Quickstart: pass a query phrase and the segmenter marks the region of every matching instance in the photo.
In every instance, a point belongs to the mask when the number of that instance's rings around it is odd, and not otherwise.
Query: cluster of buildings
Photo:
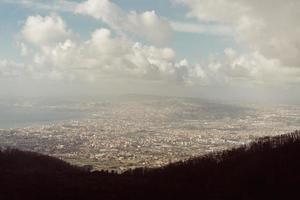
[[[175,105],[151,102],[131,102],[95,108],[91,114],[85,119],[21,128],[0,130],[0,146],[16,148],[38,152],[58,157],[76,165],[91,165],[94,169],[123,171],[128,169],[140,167],[158,167],[170,163],[215,151],[226,149],[249,143],[255,138],[268,135],[274,135],[300,129],[300,109],[296,107],[278,107],[274,109],[264,109],[253,106],[249,106],[242,110],[238,106],[236,111],[230,107],[230,114],[225,104],[223,110],[219,104],[216,115],[212,106],[207,110],[203,104],[179,103]]]

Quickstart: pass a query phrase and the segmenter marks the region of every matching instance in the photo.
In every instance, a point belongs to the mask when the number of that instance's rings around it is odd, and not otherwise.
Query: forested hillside
[[[300,131],[279,136],[262,138],[248,145],[236,149],[210,154],[185,161],[171,164],[162,168],[150,169],[136,169],[119,174],[111,172],[89,171],[85,168],[73,166],[58,159],[30,152],[25,152],[13,149],[3,149],[0,154],[0,199],[103,199],[107,200],[114,199],[296,199],[300,197],[298,190],[300,182]]]

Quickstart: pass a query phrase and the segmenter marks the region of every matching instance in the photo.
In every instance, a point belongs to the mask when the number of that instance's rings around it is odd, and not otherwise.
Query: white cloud
[[[291,84],[300,82],[300,68],[295,68],[283,67],[278,59],[271,59],[267,58],[263,55],[258,52],[254,52],[245,54],[240,54],[232,49],[226,49],[224,52],[225,57],[223,60],[219,60],[211,61],[204,69],[208,77],[210,82],[214,84],[230,84],[228,85],[248,84],[257,85],[255,84],[272,85]]]
[[[20,42],[21,53],[25,56],[27,60],[32,60],[29,64],[31,74],[36,78],[41,78],[45,77],[57,79],[72,79],[77,78],[89,80],[98,80],[102,78],[128,78],[152,80],[159,80],[183,83],[187,83],[189,78],[190,68],[193,67],[176,63],[176,54],[173,49],[167,48],[159,48],[152,46],[147,46],[137,42],[134,42],[122,36],[113,36],[110,30],[101,28],[93,32],[90,39],[86,41],[73,40],[71,32],[67,28],[62,19],[58,16],[32,16],[27,19],[21,32],[24,40]],[[37,31],[39,36],[33,37]]]
[[[279,59],[282,64],[296,67],[300,67],[300,21],[297,19],[300,19],[300,1],[296,0],[213,0],[172,0],[174,1],[182,3],[188,6],[190,10],[188,14],[189,17],[196,17],[202,22],[213,22],[232,26],[236,34],[236,40],[245,45],[251,50],[260,52],[262,54],[267,58],[274,59]]]
[[[185,66],[175,65],[175,53],[172,49],[166,48],[157,48],[153,46],[147,46],[119,37],[112,37],[111,32],[107,29],[100,29],[93,32],[90,40],[77,43],[70,40],[60,43],[55,46],[45,47],[35,55],[35,64],[39,66],[47,66],[48,70],[50,68],[66,73],[71,74],[80,78],[87,78],[90,80],[96,80],[104,77],[127,78],[132,78],[152,80],[159,80],[184,82],[185,80],[184,75],[180,73],[181,68],[185,68]]]
[[[232,49],[226,49],[224,52],[224,57],[209,61],[206,65],[191,64],[185,59],[179,61],[174,50],[170,48],[158,48],[154,46],[148,46],[131,40],[122,36],[114,36],[109,29],[100,28],[92,33],[90,38],[86,41],[74,40],[70,31],[59,16],[50,16],[44,17],[38,16],[28,17],[35,22],[29,25],[27,20],[22,31],[24,40],[19,42],[21,50],[28,61],[25,72],[38,79],[50,78],[56,80],[72,80],[77,79],[96,82],[103,79],[118,80],[127,79],[137,80],[160,81],[172,84],[193,85],[229,85],[233,84],[237,85],[244,84],[265,84],[300,83],[300,69],[294,68],[283,67],[280,59],[270,58],[258,51],[242,54]],[[54,35],[45,35],[38,38],[25,37],[24,32],[28,27],[41,33],[48,33],[49,29],[53,29]],[[2,72],[7,71],[9,64],[2,64]]]
[[[20,64],[15,62],[4,60],[0,60],[0,78],[13,78],[11,77],[17,78],[23,75],[25,68],[23,64]]]
[[[32,16],[28,17],[22,30],[21,33],[22,36],[26,41],[35,45],[42,45],[54,43],[65,40],[67,38],[71,36],[71,31],[67,30],[64,22],[61,18],[61,17],[55,15],[43,17],[39,15],[35,15],[37,16]]]
[[[1,0],[5,3],[22,5],[22,6],[34,9],[41,10],[47,10],[52,12],[55,11],[72,12],[77,4],[77,3],[72,1],[66,0],[53,0],[49,1],[41,0]]]
[[[229,26],[221,25],[209,24],[211,25],[206,24],[192,23],[187,22],[171,21],[170,23],[174,31],[180,32],[193,33],[205,34],[214,35],[227,36],[231,36],[233,35],[233,31]]]
[[[109,0],[88,0],[76,6],[75,12],[80,14],[89,15],[106,23],[113,29],[119,31],[125,31],[136,35],[142,37],[144,37],[148,40],[155,43],[160,44],[166,41],[171,37],[172,33],[172,29],[168,21],[160,17],[153,11],[147,11],[142,13],[138,13],[134,11],[128,13],[123,10],[118,6]]]

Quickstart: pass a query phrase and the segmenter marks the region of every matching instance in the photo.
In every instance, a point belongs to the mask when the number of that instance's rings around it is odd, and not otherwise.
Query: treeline
[[[128,171],[121,174],[112,173],[101,171],[89,172],[83,168],[70,165],[58,159],[30,152],[25,152],[12,149],[8,149],[0,151],[0,199],[103,199],[107,200],[114,199],[228,199],[298,199],[300,195],[298,191],[300,183],[300,131],[278,136],[261,138],[249,144],[235,149],[214,153],[184,161],[171,164],[161,168],[152,169],[142,168]]]

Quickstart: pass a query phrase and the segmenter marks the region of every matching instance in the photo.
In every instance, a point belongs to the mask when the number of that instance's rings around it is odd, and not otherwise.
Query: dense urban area
[[[85,114],[77,119],[68,119],[57,121],[40,123],[18,128],[5,128],[0,130],[0,146],[3,148],[7,147],[33,151],[57,157],[74,164],[81,165],[89,165],[98,170],[112,170],[119,171],[140,167],[159,167],[169,163],[187,159],[210,152],[226,149],[246,144],[262,136],[272,136],[300,129],[300,106],[272,105],[265,107],[255,104],[230,104],[191,98],[127,96],[127,97],[111,100],[99,100],[51,105],[14,104],[15,107],[28,107],[36,106],[40,109],[55,110],[61,112],[79,111]]]

